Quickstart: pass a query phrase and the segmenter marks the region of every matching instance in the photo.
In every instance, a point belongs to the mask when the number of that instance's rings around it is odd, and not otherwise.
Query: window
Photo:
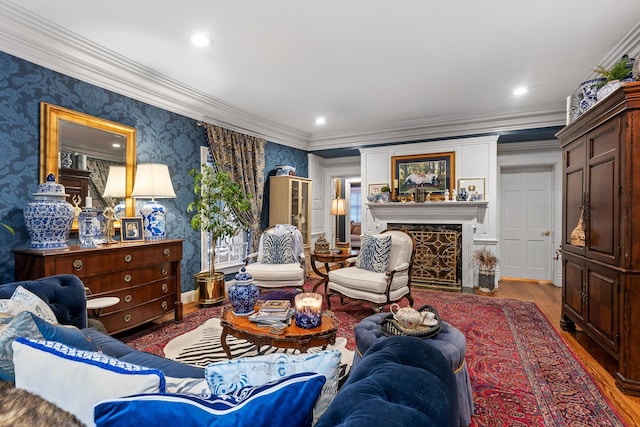
[[[350,192],[350,220],[356,222],[361,222],[361,209],[362,205],[361,194],[361,186],[352,185]]]
[[[239,270],[238,266],[242,265],[244,260],[248,254],[248,230],[242,230],[232,237],[220,238],[215,245],[215,257],[214,264],[217,271],[222,271],[225,273],[231,273]],[[205,271],[209,269],[209,262],[212,250],[209,233],[203,231],[201,234],[201,270]],[[212,166],[214,163],[208,147],[201,147],[201,163]]]

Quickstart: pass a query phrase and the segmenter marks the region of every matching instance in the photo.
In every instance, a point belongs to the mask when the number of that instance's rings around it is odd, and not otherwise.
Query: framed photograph
[[[466,190],[467,196],[467,201],[484,201],[486,194],[485,182],[485,178],[459,178],[457,184],[457,190],[459,195],[462,189]]]
[[[121,241],[126,242],[134,242],[143,241],[143,222],[141,217],[122,217],[121,220],[121,226],[120,230],[121,234]]]
[[[389,185],[386,183],[378,183],[376,184],[369,184],[368,187],[368,194],[371,195],[373,194],[374,195],[381,192],[382,187],[387,186]]]
[[[455,185],[455,152],[445,152],[443,153],[436,153],[402,156],[393,156],[391,159],[391,165],[393,184],[392,197],[396,200],[407,195],[412,193],[416,189],[422,189],[433,194],[443,196],[445,190],[450,189]]]

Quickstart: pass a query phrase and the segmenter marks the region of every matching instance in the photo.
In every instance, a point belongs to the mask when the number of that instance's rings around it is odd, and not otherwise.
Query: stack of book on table
[[[261,326],[270,326],[281,323],[289,324],[291,317],[295,314],[295,309],[291,307],[290,301],[286,300],[267,300],[262,303],[259,310],[249,316],[249,320],[255,322]]]

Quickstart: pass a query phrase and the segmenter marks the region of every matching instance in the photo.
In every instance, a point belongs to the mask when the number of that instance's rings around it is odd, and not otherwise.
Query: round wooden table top
[[[328,252],[330,253],[316,253],[313,249],[310,253],[312,260],[320,262],[335,263],[339,262],[344,261],[349,258],[358,256],[359,252],[356,250],[351,250],[347,252],[334,253]]]
[[[272,334],[269,327],[262,326],[258,326],[256,322],[249,320],[248,316],[241,316],[234,314],[231,305],[223,308],[223,312],[220,318],[222,324],[228,324],[228,326],[237,331],[241,331],[250,333],[254,335],[271,336],[281,338],[291,337],[302,338],[306,338],[319,335],[326,335],[336,331],[338,327],[338,322],[330,315],[323,314],[321,324],[318,328],[308,329],[298,327],[295,323],[295,316],[291,320],[291,324],[280,334]]]

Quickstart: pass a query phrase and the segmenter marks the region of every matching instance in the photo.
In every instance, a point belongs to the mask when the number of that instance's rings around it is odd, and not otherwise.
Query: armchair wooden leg
[[[331,310],[331,302],[330,298],[332,294],[330,293],[326,293],[326,297],[327,305],[328,310]]]
[[[412,296],[410,292],[408,295],[407,293],[407,299],[409,300],[409,304],[412,308],[413,307],[414,301],[413,297]]]

